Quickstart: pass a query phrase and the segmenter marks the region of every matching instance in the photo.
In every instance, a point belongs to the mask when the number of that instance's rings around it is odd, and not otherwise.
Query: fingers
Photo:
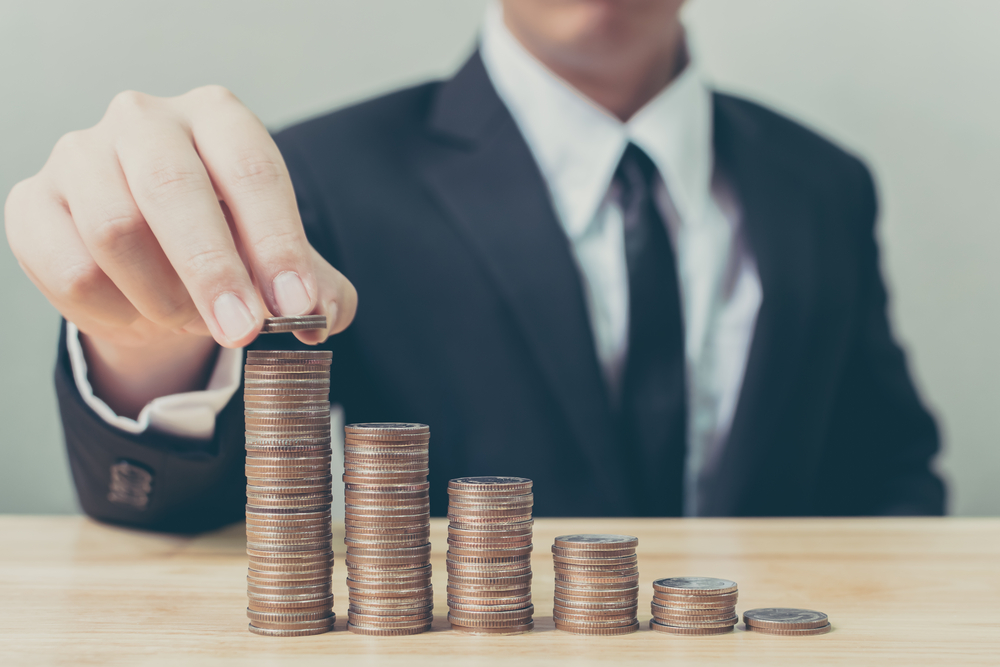
[[[195,90],[177,100],[190,123],[195,145],[216,189],[228,206],[251,268],[269,310],[276,315],[297,315],[314,312],[319,295],[311,249],[303,229],[290,177],[277,147],[259,120],[225,89],[210,87]]]
[[[23,270],[39,289],[64,317],[78,325],[83,331],[127,327],[139,317],[139,313],[93,259],[76,229],[67,206],[49,182],[37,176],[16,185],[8,197],[5,213],[8,241]]]
[[[193,327],[196,321],[204,331],[200,316],[188,292],[135,203],[110,141],[91,130],[66,135],[56,147],[55,171],[81,239],[98,265],[143,316],[155,324],[175,331]]]
[[[259,331],[265,311],[238,252],[208,174],[183,123],[172,117],[159,105],[149,103],[143,95],[123,99],[111,113],[122,129],[117,133],[116,152],[128,187],[139,210],[212,334],[221,345],[235,347],[247,345]]]
[[[296,332],[296,336],[304,343],[315,344],[325,341],[328,336],[341,332],[349,326],[355,315],[357,307],[357,293],[352,283],[326,261],[320,254],[310,247],[310,252],[317,279],[319,295],[316,311],[327,316],[328,329]]]

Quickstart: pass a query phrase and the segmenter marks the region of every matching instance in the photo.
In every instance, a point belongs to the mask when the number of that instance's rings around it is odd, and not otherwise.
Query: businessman
[[[939,446],[936,426],[916,393],[890,328],[875,239],[876,200],[872,179],[861,161],[772,110],[707,88],[686,48],[678,0],[506,0],[489,8],[478,49],[452,78],[395,92],[270,135],[252,113],[225,89],[209,85],[172,99],[122,92],[95,127],[63,136],[40,173],[14,187],[5,206],[8,240],[25,271],[66,319],[55,377],[73,475],[83,508],[98,519],[165,530],[197,530],[239,519],[244,504],[240,350],[261,345],[318,344],[334,351],[331,396],[350,421],[409,420],[431,424],[432,513],[444,514],[446,480],[468,474],[513,474],[534,479],[536,514],[598,516],[941,514],[945,490],[930,466]],[[254,338],[267,314],[327,314],[330,329],[279,342]]]

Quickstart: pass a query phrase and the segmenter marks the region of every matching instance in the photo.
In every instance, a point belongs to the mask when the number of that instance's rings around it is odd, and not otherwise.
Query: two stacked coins
[[[652,609],[653,618],[650,622],[651,629],[672,634],[685,635],[712,635],[730,632],[739,620],[735,610],[738,594],[737,584],[730,580],[705,577],[677,577],[656,580],[653,584],[654,590]]]
[[[470,634],[511,635],[529,631],[534,627],[531,594],[532,509],[533,505],[532,480],[515,477],[466,477],[449,481],[449,530],[447,559],[449,620],[453,629]]]
[[[810,610],[790,608],[760,608],[746,611],[744,615],[744,622],[747,630],[762,634],[789,636],[817,635],[827,633],[832,629],[828,616],[822,612]]]
[[[345,426],[345,513],[349,599],[349,630],[360,634],[385,636],[418,634],[429,629],[432,621],[433,595],[430,566],[428,464],[429,428],[424,424],[401,423],[363,423]]]
[[[331,574],[333,555],[331,548],[331,505],[332,497],[329,383],[330,351],[248,351],[245,369],[246,476],[248,480],[246,514],[247,553],[249,557],[248,586],[249,631],[262,635],[291,636],[319,634],[333,629]]]
[[[557,629],[577,634],[592,635],[621,635],[636,631],[640,627],[637,619],[638,593],[637,537],[622,535],[583,534],[557,537],[552,548],[555,571],[554,621]]]

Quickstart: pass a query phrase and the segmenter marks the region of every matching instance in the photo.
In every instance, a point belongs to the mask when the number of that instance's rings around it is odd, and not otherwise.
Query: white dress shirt
[[[700,481],[718,459],[727,437],[739,394],[762,292],[756,266],[741,232],[739,206],[713,167],[711,94],[692,65],[625,123],[594,104],[534,58],[506,29],[498,3],[489,5],[481,40],[481,54],[490,79],[523,134],[547,184],[556,214],[571,244],[583,282],[600,365],[613,394],[618,390],[627,355],[629,306],[622,214],[612,177],[628,142],[634,143],[650,156],[661,177],[655,194],[676,253],[685,329],[688,402],[688,449],[685,488],[685,515],[698,515]],[[187,437],[211,438],[216,417],[238,388],[243,350],[223,350],[206,390],[156,398],[145,407],[135,421],[117,415],[92,392],[76,328],[70,323],[67,336],[76,384],[85,401],[111,425],[136,434],[150,427]]]

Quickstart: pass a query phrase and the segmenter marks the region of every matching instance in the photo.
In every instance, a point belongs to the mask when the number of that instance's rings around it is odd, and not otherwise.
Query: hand
[[[88,354],[97,352],[119,375],[156,372],[126,369],[141,359],[168,365],[171,351],[190,356],[216,349],[207,335],[225,347],[245,346],[257,335],[268,312],[277,315],[326,314],[329,329],[296,333],[303,342],[315,344],[346,328],[354,316],[357,295],[352,285],[308,244],[298,212],[290,178],[279,151],[261,122],[226,89],[210,85],[170,99],[131,92],[118,94],[97,126],[62,136],[40,173],[16,185],[7,199],[5,213],[8,241],[22,268],[53,305],[89,338]],[[144,354],[157,349],[156,359]]]

